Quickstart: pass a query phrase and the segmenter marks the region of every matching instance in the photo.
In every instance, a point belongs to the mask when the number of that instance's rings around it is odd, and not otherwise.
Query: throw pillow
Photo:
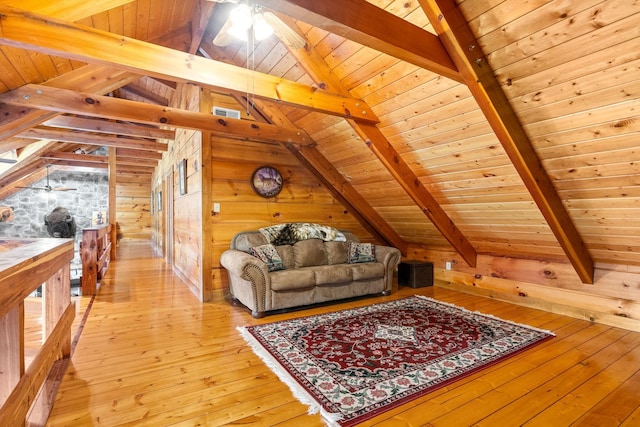
[[[270,244],[266,244],[264,245],[256,246],[249,249],[250,254],[264,262],[267,266],[269,272],[281,270],[285,269],[283,262],[274,245]]]
[[[374,262],[376,261],[375,252],[375,245],[371,243],[358,243],[349,241],[347,247],[347,259],[348,263],[355,263]]]

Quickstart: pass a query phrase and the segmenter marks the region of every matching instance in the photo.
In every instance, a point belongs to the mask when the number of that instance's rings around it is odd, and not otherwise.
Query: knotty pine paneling
[[[202,280],[202,259],[203,243],[207,239],[202,234],[202,220],[200,208],[202,195],[201,177],[202,171],[201,146],[202,137],[201,132],[177,128],[175,140],[170,143],[170,150],[165,152],[161,161],[153,176],[152,187],[163,192],[163,212],[158,212],[154,206],[154,242],[161,255],[167,258],[172,254],[172,258],[166,260],[188,285],[197,298],[204,301],[210,284]],[[192,85],[180,84],[170,99],[170,106],[193,111],[200,111],[200,89]],[[187,159],[187,179],[186,183],[187,193],[180,195],[178,176],[178,163],[183,159]],[[169,197],[173,193],[173,200]]]
[[[118,223],[118,232],[123,240],[150,240],[152,237],[152,220],[150,209],[151,174],[137,174],[133,175],[123,174],[116,174],[116,220]]]

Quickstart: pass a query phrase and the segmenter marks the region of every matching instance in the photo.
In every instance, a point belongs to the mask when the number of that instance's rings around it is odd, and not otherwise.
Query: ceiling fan
[[[230,11],[228,18],[212,42],[217,46],[223,47],[229,45],[235,38],[243,41],[247,41],[251,33],[256,40],[263,40],[275,33],[284,44],[295,49],[299,49],[305,47],[306,41],[272,12],[266,11],[259,5],[238,0],[208,0],[218,3],[237,3],[237,6]]]
[[[45,167],[47,168],[46,173],[47,171],[46,178],[46,185],[43,187],[36,187],[32,186],[28,187],[17,187],[19,188],[23,188],[40,190],[44,190],[48,192],[55,191],[73,191],[77,190],[76,188],[62,187],[51,187],[49,180],[49,172],[50,164]]]

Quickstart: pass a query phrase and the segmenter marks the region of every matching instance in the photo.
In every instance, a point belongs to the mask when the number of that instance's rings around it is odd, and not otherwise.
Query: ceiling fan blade
[[[292,48],[297,49],[303,48],[306,44],[306,40],[274,14],[268,11],[262,13],[263,17],[272,28],[281,41]]]
[[[13,164],[17,162],[17,160],[13,159],[4,158],[0,158],[0,163],[2,163]]]
[[[228,32],[231,27],[232,23],[231,19],[227,19],[226,21],[216,36],[213,40],[213,44],[220,47],[224,47],[230,45],[235,38]]]
[[[236,3],[239,1],[237,0],[207,0],[210,1],[218,3]]]
[[[78,189],[74,188],[60,187],[55,187],[57,188],[52,188],[52,190],[57,191],[75,191]]]

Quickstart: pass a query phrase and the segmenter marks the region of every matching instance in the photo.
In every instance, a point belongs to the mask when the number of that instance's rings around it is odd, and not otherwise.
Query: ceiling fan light
[[[233,24],[229,29],[228,32],[234,37],[238,39],[246,42],[248,39],[248,33],[250,26],[249,28]]]
[[[243,28],[247,30],[252,26],[253,20],[251,8],[246,4],[240,4],[230,12],[229,18],[233,24],[234,27]]]
[[[255,38],[258,40],[263,40],[267,38],[273,34],[273,29],[267,22],[262,15],[254,15],[254,21],[253,25]]]

